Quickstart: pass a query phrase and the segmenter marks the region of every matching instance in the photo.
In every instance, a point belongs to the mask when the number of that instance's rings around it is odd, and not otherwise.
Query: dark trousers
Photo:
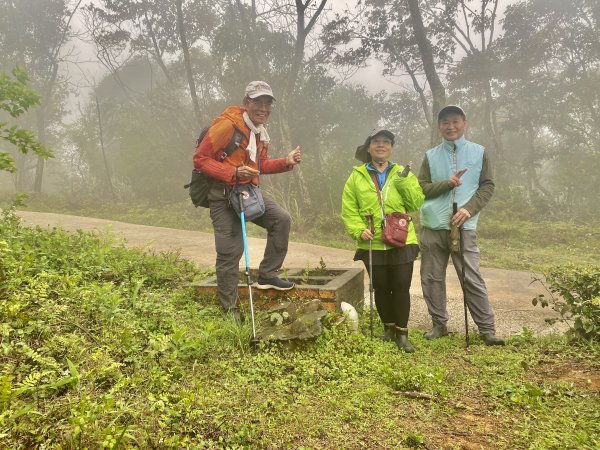
[[[375,294],[375,302],[378,313],[381,319],[384,324],[395,324],[402,328],[406,328],[408,323],[410,311],[410,289],[413,271],[414,262],[395,265],[373,265],[372,281]],[[369,271],[368,263],[365,263],[368,273]]]
[[[219,300],[224,310],[229,311],[237,308],[237,289],[239,278],[239,263],[244,251],[241,223],[239,218],[227,200],[210,201],[210,214],[214,230],[217,257],[215,266],[216,270]],[[263,196],[266,209],[265,213],[260,217],[252,222],[267,230],[267,241],[264,255],[259,267],[259,276],[265,278],[276,277],[278,272],[282,265],[287,253],[291,219],[288,213],[273,201]]]

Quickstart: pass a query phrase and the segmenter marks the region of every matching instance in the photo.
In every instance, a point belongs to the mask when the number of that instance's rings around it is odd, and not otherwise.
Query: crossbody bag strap
[[[377,192],[378,198],[381,206],[381,210],[382,224],[383,222],[384,224],[385,220],[384,206],[379,185],[377,178],[377,177],[374,173],[369,171],[369,173],[374,183]]]

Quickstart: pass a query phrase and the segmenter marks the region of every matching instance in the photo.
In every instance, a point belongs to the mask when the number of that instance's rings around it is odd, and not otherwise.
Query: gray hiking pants
[[[228,200],[210,201],[210,215],[214,230],[216,253],[217,251],[216,267],[218,298],[224,310],[229,311],[237,309],[237,289],[239,278],[239,263],[244,251],[241,224],[240,219],[229,204]],[[288,248],[288,243],[291,221],[289,214],[273,201],[263,196],[266,209],[265,214],[251,222],[267,230],[267,241],[263,259],[259,267],[259,276],[265,278],[277,277],[277,272],[281,267],[286,256]]]
[[[462,265],[460,253],[454,253],[450,251],[450,232],[446,230],[434,230],[423,228],[419,239],[422,255],[420,272],[423,295],[434,324],[444,325],[448,322],[446,286],[446,271],[450,255],[457,274],[461,280],[461,271]],[[488,298],[486,285],[480,273],[479,260],[479,250],[477,246],[477,236],[475,230],[463,230],[464,241],[465,283],[464,290],[468,309],[481,334],[495,334],[495,320],[494,313]]]

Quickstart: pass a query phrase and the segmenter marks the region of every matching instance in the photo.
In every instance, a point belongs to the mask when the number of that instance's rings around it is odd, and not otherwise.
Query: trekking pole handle
[[[372,214],[368,214],[364,216],[367,220],[368,224],[368,228],[371,233],[374,234],[374,229],[373,216]]]
[[[403,178],[407,177],[409,172],[410,172],[412,167],[413,161],[409,161],[408,163],[401,172],[398,172],[398,176],[401,178]]]
[[[244,198],[243,192],[241,192],[240,194],[239,192],[240,209],[241,212],[243,212],[245,211]]]

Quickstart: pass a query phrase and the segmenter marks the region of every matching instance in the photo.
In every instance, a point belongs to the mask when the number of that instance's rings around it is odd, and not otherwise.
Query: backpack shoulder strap
[[[240,147],[245,136],[243,132],[233,123],[234,132],[229,142],[225,147],[220,157],[221,161],[231,154]],[[205,126],[201,131],[196,141],[196,148],[199,146],[207,134],[209,130],[210,126]]]

